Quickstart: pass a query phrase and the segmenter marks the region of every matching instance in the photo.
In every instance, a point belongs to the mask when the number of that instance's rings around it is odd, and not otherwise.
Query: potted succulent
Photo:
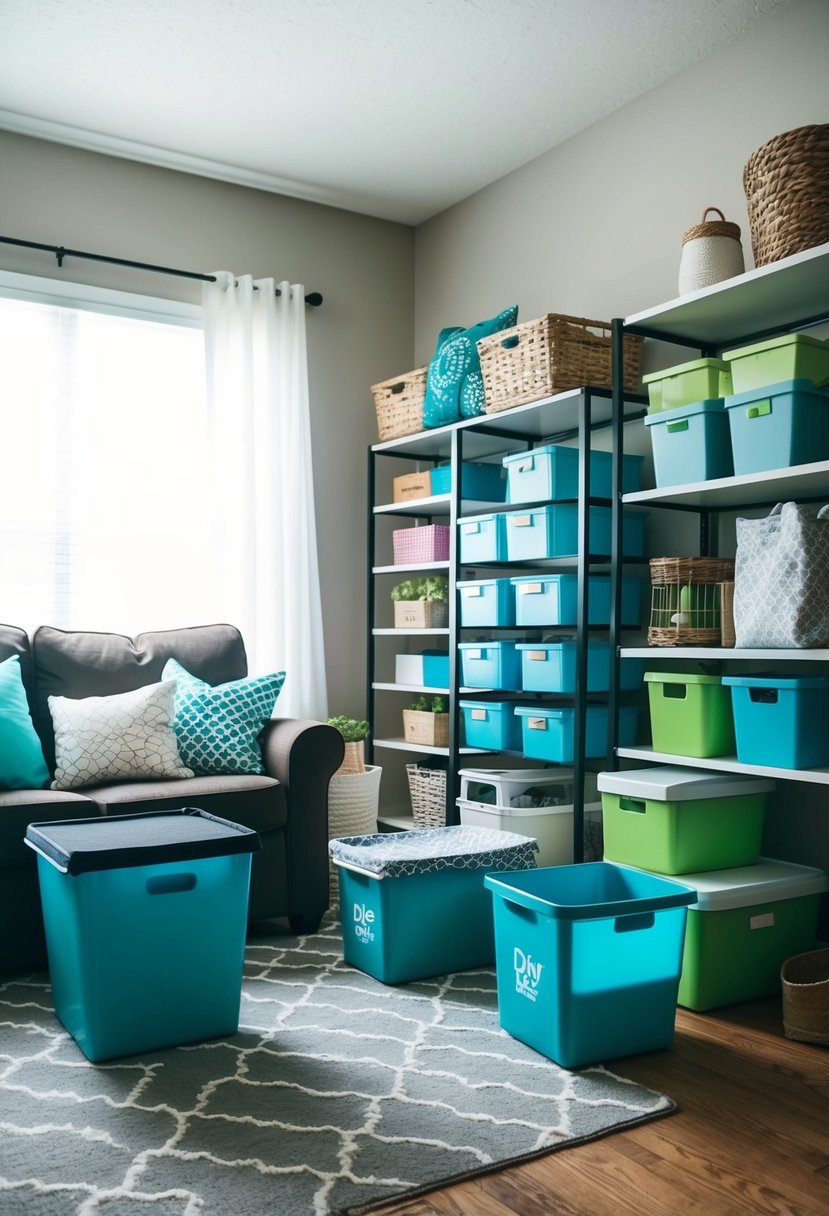
[[[437,695],[430,698],[423,694],[403,710],[404,739],[408,742],[421,745],[444,747],[448,745],[448,716],[445,697]]]
[[[382,767],[375,765],[366,765],[364,757],[364,743],[369,731],[368,722],[341,715],[327,718],[327,724],[338,730],[344,738],[345,754],[342,766],[331,776],[328,793],[328,839],[377,833],[377,820]],[[338,878],[336,868],[329,859],[329,896],[334,903],[338,896]]]
[[[428,576],[408,579],[394,586],[391,592],[391,598],[394,604],[394,628],[442,628],[448,624],[448,577],[440,575]]]

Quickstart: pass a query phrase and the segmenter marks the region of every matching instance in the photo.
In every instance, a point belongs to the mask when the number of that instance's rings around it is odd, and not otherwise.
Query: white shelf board
[[[409,564],[397,564],[378,566],[373,567],[372,572],[375,575],[388,574],[398,574],[410,572],[425,572],[437,570],[448,570],[450,565],[448,560]]]
[[[652,659],[669,661],[677,659],[704,659],[748,661],[781,661],[790,662],[817,661],[824,662],[829,660],[829,649],[747,649],[700,647],[621,647],[618,653],[622,659]]]
[[[393,691],[413,693],[428,693],[436,695],[450,695],[450,690],[446,688],[395,683],[391,682],[376,682],[371,685],[374,690],[383,691]],[[463,687],[458,690],[461,695],[467,695],[475,693],[496,691],[492,689],[468,688]]]
[[[736,757],[699,758],[658,752],[648,747],[618,747],[616,753],[618,757],[640,760],[655,764],[665,764],[768,777],[779,779],[800,781],[815,784],[829,784],[829,768],[803,770],[770,766],[749,765],[739,762]]]
[[[414,822],[412,814],[400,814],[379,812],[377,821],[379,826],[386,826],[395,828],[401,830],[412,830],[414,827]]]
[[[777,327],[798,326],[803,319],[827,315],[827,283],[829,279],[829,242],[625,318],[625,325],[643,327],[669,341],[673,337],[691,337],[703,345],[724,348],[731,344],[740,344],[745,335],[752,335]]]
[[[657,503],[710,508],[732,507],[736,509],[745,507],[819,495],[829,494],[829,462],[823,461],[804,465],[700,482],[679,486],[654,489],[623,495],[624,505],[645,505]]]
[[[434,516],[449,516],[451,508],[451,494],[445,494],[402,502],[378,504],[373,509],[374,515],[396,515],[429,517]],[[463,513],[478,514],[503,508],[503,501],[499,502],[463,498],[461,502]]]
[[[384,748],[407,751],[413,753],[418,753],[448,756],[450,750],[446,747],[440,747],[411,743],[403,738],[387,738],[383,739],[376,739],[372,742],[375,748]],[[459,754],[485,754],[492,749],[484,749],[464,747],[458,748]]]
[[[373,636],[432,636],[436,635],[449,636],[449,627],[429,628],[411,628],[411,629],[388,627],[381,627],[372,629]]]

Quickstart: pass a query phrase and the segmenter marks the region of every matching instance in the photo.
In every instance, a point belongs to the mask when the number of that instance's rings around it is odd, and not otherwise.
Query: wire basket
[[[415,829],[443,827],[446,822],[446,787],[447,775],[445,770],[416,764],[406,764],[412,809]]]
[[[650,568],[652,588],[651,611],[648,632],[648,644],[654,646],[722,646],[722,584],[734,580],[734,559],[702,557],[664,557],[651,559]]]
[[[759,267],[829,241],[829,123],[801,127],[776,136],[754,151],[745,166],[743,176],[755,265]]]
[[[785,1037],[794,1040],[829,1045],[829,947],[800,954],[785,961],[781,968],[782,1005]]]
[[[374,399],[380,441],[417,433],[423,430],[423,408],[426,390],[427,368],[422,367],[398,377],[373,385],[371,389]]]

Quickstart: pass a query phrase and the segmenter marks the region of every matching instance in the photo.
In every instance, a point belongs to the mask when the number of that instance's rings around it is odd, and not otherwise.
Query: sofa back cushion
[[[225,623],[165,631],[147,632],[132,638],[117,634],[60,630],[49,626],[39,626],[32,638],[34,689],[33,716],[49,767],[54,768],[54,737],[48,696],[79,698],[117,694],[159,682],[165,664],[171,656],[210,685],[241,678],[247,674],[247,658],[239,629]]]
[[[14,655],[18,655],[20,660],[20,670],[23,683],[29,701],[30,709],[33,708],[33,691],[32,660],[29,639],[27,633],[21,628],[9,625],[0,624],[0,662]]]

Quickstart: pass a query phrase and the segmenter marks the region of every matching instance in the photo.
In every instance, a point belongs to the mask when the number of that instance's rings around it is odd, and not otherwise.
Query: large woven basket
[[[531,401],[583,386],[610,387],[612,380],[610,323],[551,313],[478,341],[478,347],[484,384],[486,413],[494,413]],[[643,338],[637,335],[626,335],[624,339],[623,383],[627,392],[641,391],[641,370]]]
[[[423,746],[445,747],[448,743],[448,725],[449,717],[448,713],[435,713],[427,711],[404,709],[403,713],[404,738],[407,742]]]
[[[447,773],[443,770],[415,764],[407,764],[406,768],[413,814],[414,827],[418,829],[441,827],[445,826]]]
[[[734,559],[703,557],[663,557],[650,560],[652,591],[651,613],[648,631],[648,644],[655,646],[722,646],[722,585],[734,580]]]
[[[423,430],[423,408],[426,390],[427,368],[422,367],[398,377],[373,385],[371,389],[374,399],[377,418],[379,439],[383,441],[416,433]]]
[[[781,969],[781,979],[784,1033],[786,1038],[801,1041],[829,1045],[829,947],[797,955],[785,961]]]
[[[377,832],[377,818],[382,767],[367,765],[362,772],[338,770],[330,779],[328,793],[328,839],[355,836],[370,835]],[[339,889],[337,868],[329,856],[329,895],[331,904],[336,904]]]
[[[759,267],[829,241],[829,123],[801,127],[775,136],[756,150],[745,165],[743,176],[755,265]]]

